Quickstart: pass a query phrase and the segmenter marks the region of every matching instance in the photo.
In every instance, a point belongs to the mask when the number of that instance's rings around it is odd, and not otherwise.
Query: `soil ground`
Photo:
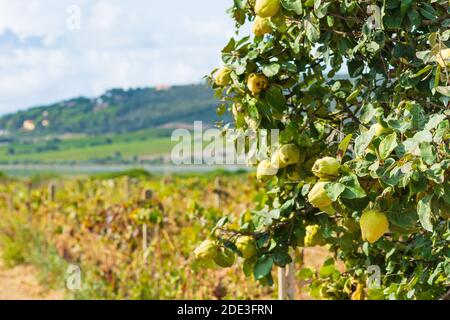
[[[37,271],[33,266],[25,265],[20,265],[13,268],[6,268],[0,258],[0,300],[59,300],[64,298],[62,292],[54,291],[46,289],[38,282]]]

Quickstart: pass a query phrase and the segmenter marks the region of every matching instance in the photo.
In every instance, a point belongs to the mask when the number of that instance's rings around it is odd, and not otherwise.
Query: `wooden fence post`
[[[215,200],[215,204],[216,208],[220,208],[221,204],[221,181],[220,177],[217,177],[215,180],[214,186]]]
[[[125,196],[127,203],[130,200],[131,196],[131,181],[130,177],[127,176],[125,180]]]
[[[144,263],[147,264],[147,258],[148,240],[148,230],[147,225],[145,222],[142,226],[142,239],[143,255]]]
[[[6,194],[6,199],[8,211],[9,213],[13,213],[14,209],[13,196],[12,198],[11,194]]]
[[[54,183],[50,183],[48,187],[48,200],[52,203],[54,203],[56,199],[56,186]],[[48,223],[47,231],[49,236],[51,236],[53,227],[53,207],[51,207],[50,211],[49,209],[47,220],[48,218],[47,225]]]
[[[47,199],[51,202],[55,202],[56,196],[56,185],[53,183],[51,183],[48,188],[48,192],[49,198]]]
[[[147,258],[148,242],[148,227],[146,223],[145,222],[142,226],[142,238],[143,256],[144,262],[147,266],[148,262]],[[147,204],[153,197],[153,192],[151,189],[147,189],[143,192],[142,196],[144,204]]]
[[[32,219],[32,210],[31,206],[32,196],[32,181],[30,180],[26,182],[27,192],[26,206],[28,214],[28,219],[30,223]]]
[[[296,296],[296,283],[295,278],[296,280],[295,255],[296,251],[291,249],[291,253],[292,261],[287,267],[283,268],[278,268],[278,296],[279,300],[295,300]]]
[[[284,268],[279,267],[278,270],[278,300],[285,300],[286,298],[287,281],[286,280],[286,269]]]
[[[287,299],[291,300],[295,300],[296,293],[295,268],[295,260],[293,257],[293,261],[289,264],[288,268],[287,279]]]

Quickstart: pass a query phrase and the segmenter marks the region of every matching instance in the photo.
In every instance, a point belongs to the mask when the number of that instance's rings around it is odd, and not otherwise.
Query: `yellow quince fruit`
[[[275,16],[279,11],[281,7],[280,0],[256,0],[255,7],[255,13],[259,16],[265,18]]]
[[[269,180],[274,176],[277,174],[278,170],[277,168],[273,166],[270,160],[265,159],[258,164],[257,171],[257,180],[261,182],[265,182]]]
[[[328,213],[334,213],[331,206],[333,202],[326,193],[325,186],[328,183],[325,181],[318,181],[310,191],[308,195],[308,201],[309,201],[311,205],[324,211]]]
[[[228,67],[222,67],[216,72],[215,77],[215,83],[217,86],[224,87],[226,86],[230,83],[231,79],[231,74],[232,70]]]
[[[256,37],[257,36],[262,36],[268,33],[272,32],[272,28],[270,23],[270,19],[268,18],[262,18],[258,16],[255,19],[252,30]]]
[[[389,222],[387,217],[385,213],[379,211],[374,209],[364,211],[361,217],[360,221],[360,225],[362,236],[362,238],[365,242],[366,240],[370,243],[373,243],[380,239],[385,233],[389,231]]]
[[[223,268],[227,268],[232,266],[236,260],[234,252],[227,248],[222,248],[220,249],[219,249],[217,254],[215,258],[214,257],[214,262],[219,266]]]
[[[264,90],[268,88],[269,84],[267,77],[262,74],[258,74],[252,73],[248,78],[247,82],[247,86],[250,91],[253,94],[257,94]]]
[[[254,239],[250,236],[240,236],[236,241],[236,246],[242,255],[242,257],[246,259],[254,256],[257,252],[255,243]]]
[[[205,261],[210,260],[214,260],[216,257],[218,253],[218,246],[216,242],[211,240],[204,240],[194,251],[194,255],[197,260]]]
[[[319,159],[313,164],[312,171],[313,174],[321,179],[334,179],[338,177],[339,176],[340,162],[335,158],[329,157],[325,157],[321,159]]]

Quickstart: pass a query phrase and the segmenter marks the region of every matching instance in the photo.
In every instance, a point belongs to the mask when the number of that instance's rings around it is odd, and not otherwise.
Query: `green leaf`
[[[420,26],[422,20],[418,12],[414,10],[409,10],[408,13],[408,18],[410,19],[411,25],[416,26]]]
[[[427,142],[432,142],[432,134],[428,131],[426,129],[415,134],[412,139],[418,143]]]
[[[340,143],[338,149],[338,153],[337,155],[338,159],[342,160],[346,152],[351,141],[353,135],[352,134],[348,134]]]
[[[411,138],[404,141],[403,144],[404,148],[407,153],[415,154],[417,149],[419,148],[420,143],[429,142],[427,143],[432,142],[433,137],[432,136],[431,132],[426,130],[424,130],[417,133]]]
[[[271,256],[267,255],[264,255],[257,260],[254,269],[254,276],[256,280],[258,280],[262,279],[268,275],[271,272],[273,264],[273,260]]]
[[[431,70],[433,67],[432,65],[428,65],[426,66],[412,76],[415,77],[413,78],[418,77],[423,74]]]
[[[395,29],[400,28],[402,20],[402,19],[400,15],[386,15],[384,18],[384,22],[385,26],[389,29]]]
[[[380,50],[380,46],[377,42],[373,41],[372,41],[367,44],[366,43],[366,48],[368,52],[375,53],[379,51]]]
[[[392,133],[392,134],[387,135],[381,142],[379,146],[379,154],[382,160],[386,159],[398,145],[396,133]]]
[[[309,41],[313,43],[317,42],[320,38],[320,32],[319,25],[315,17],[311,14],[305,19],[304,20],[304,27],[306,31],[306,35]]]
[[[420,155],[425,162],[426,164],[431,165],[435,162],[436,158],[435,152],[431,144],[427,142],[424,142],[419,144]]]
[[[278,248],[273,251],[272,258],[274,262],[277,266],[283,267],[292,262],[292,258],[290,256],[286,251],[286,249]]]
[[[364,189],[360,186],[357,176],[353,174],[343,177],[338,181],[347,187],[344,190],[341,195],[342,198],[351,199],[358,199],[366,197],[366,193]]]
[[[270,78],[278,74],[280,70],[281,66],[277,63],[272,63],[272,64],[264,66],[262,69],[262,70],[264,74],[265,75]]]
[[[434,114],[429,120],[425,126],[425,130],[429,130],[430,131],[436,128],[442,121],[446,119],[446,116],[441,114]]]
[[[410,8],[412,3],[412,0],[401,0],[401,17],[404,18],[404,17]]]
[[[329,5],[330,7],[331,2],[326,2],[322,0],[314,0],[314,12],[316,16],[320,19],[324,18],[326,16],[328,9]]]
[[[412,117],[412,123],[413,127],[417,130],[423,130],[425,123],[426,119],[425,114],[423,107],[420,104],[413,102],[409,103],[407,103],[406,108],[410,113]]]
[[[253,269],[254,271],[255,262],[254,258],[248,258],[250,259],[246,259],[243,264],[243,270],[244,274],[246,277],[250,277],[252,273]]]
[[[281,215],[284,216],[292,212],[292,207],[294,206],[295,202],[295,198],[291,198],[293,199],[288,200],[281,206],[279,210]]]
[[[242,10],[244,10],[247,2],[247,0],[234,0],[234,3],[236,7]]]
[[[257,104],[249,104],[247,107],[249,117],[255,120],[259,120],[260,117],[258,109],[256,105]]]
[[[219,228],[223,227],[227,222],[228,224],[229,218],[225,216],[226,217],[223,217],[217,222],[216,227]]]
[[[422,4],[426,7],[424,8],[420,8],[419,11],[421,15],[427,19],[428,19],[433,21],[437,19],[436,13],[432,6],[428,6],[430,5]]]
[[[267,104],[274,110],[279,113],[282,113],[287,107],[286,99],[284,95],[283,94],[281,87],[280,87],[276,85],[271,85],[269,89],[267,91],[265,96]]]
[[[396,227],[402,232],[405,233],[415,231],[417,223],[418,217],[415,211],[411,210],[406,211],[401,208],[394,208],[388,212],[388,216],[390,224],[393,229]]]
[[[445,96],[450,97],[450,86],[438,86],[435,88],[437,92]]]
[[[410,191],[410,196],[426,190],[428,185],[428,182],[426,178],[421,174],[415,174],[410,182],[410,187],[409,185]]]
[[[367,256],[369,256],[370,248],[369,249],[369,244],[368,242],[364,242],[364,243],[362,247],[363,253]]]
[[[314,270],[310,268],[305,267],[305,268],[300,269],[298,273],[298,279],[302,280],[306,280],[311,279],[313,278],[315,274],[315,270]]]
[[[353,199],[349,199],[341,198],[342,203],[348,208],[353,210],[356,211],[362,211],[366,208],[370,201],[369,197],[363,197],[365,198]]]
[[[371,300],[384,300],[384,298],[385,296],[382,288],[369,288],[368,291],[368,299]]]
[[[336,268],[334,265],[330,264],[328,265],[326,265],[322,266],[319,272],[319,276],[322,278],[332,277],[332,278],[336,277],[340,275],[340,273]]]
[[[340,183],[336,182],[330,182],[325,185],[325,190],[328,196],[333,202],[336,201],[341,194],[346,188],[346,186]]]
[[[222,53],[228,53],[232,52],[235,48],[236,44],[236,40],[235,42],[234,38],[231,38],[227,45],[223,48]]]
[[[371,129],[367,131],[362,133],[356,138],[355,143],[355,150],[357,155],[359,156],[363,156],[367,147],[368,147],[375,135],[375,128],[371,128]]]
[[[444,185],[444,192],[442,196],[443,200],[448,204],[450,204],[450,181],[446,181],[446,183]]]
[[[428,195],[423,198],[418,202],[417,207],[417,211],[419,218],[419,220],[423,228],[428,231],[432,232],[433,230],[433,226],[431,220],[432,215],[431,208],[431,201],[433,197],[433,195]]]
[[[376,114],[376,110],[373,105],[374,104],[368,103],[364,103],[360,111],[360,121],[364,124],[366,124],[372,121],[373,118]]]
[[[365,66],[363,62],[355,59],[356,60],[351,60],[347,61],[347,65],[350,77],[356,77],[362,74],[363,71]]]
[[[350,102],[356,98],[357,98],[361,91],[359,90],[361,89],[357,89],[355,90],[346,98],[346,102]]]
[[[283,7],[287,10],[294,11],[296,14],[301,15],[303,14],[303,10],[302,1],[300,0],[281,0],[281,3]]]
[[[445,175],[444,177],[445,172],[443,168],[438,164],[433,164],[426,172],[427,178],[439,184],[442,184],[444,181]]]
[[[441,67],[440,65],[437,65],[434,82],[432,90],[432,94],[434,95],[436,91],[439,86],[440,81]]]

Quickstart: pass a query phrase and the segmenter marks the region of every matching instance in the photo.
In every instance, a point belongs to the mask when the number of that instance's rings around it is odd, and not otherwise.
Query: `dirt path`
[[[0,258],[0,300],[48,300],[63,299],[63,294],[60,292],[51,291],[47,290],[40,285],[37,279],[37,271],[34,267],[25,265],[21,266],[17,266],[11,269],[6,268]]]

